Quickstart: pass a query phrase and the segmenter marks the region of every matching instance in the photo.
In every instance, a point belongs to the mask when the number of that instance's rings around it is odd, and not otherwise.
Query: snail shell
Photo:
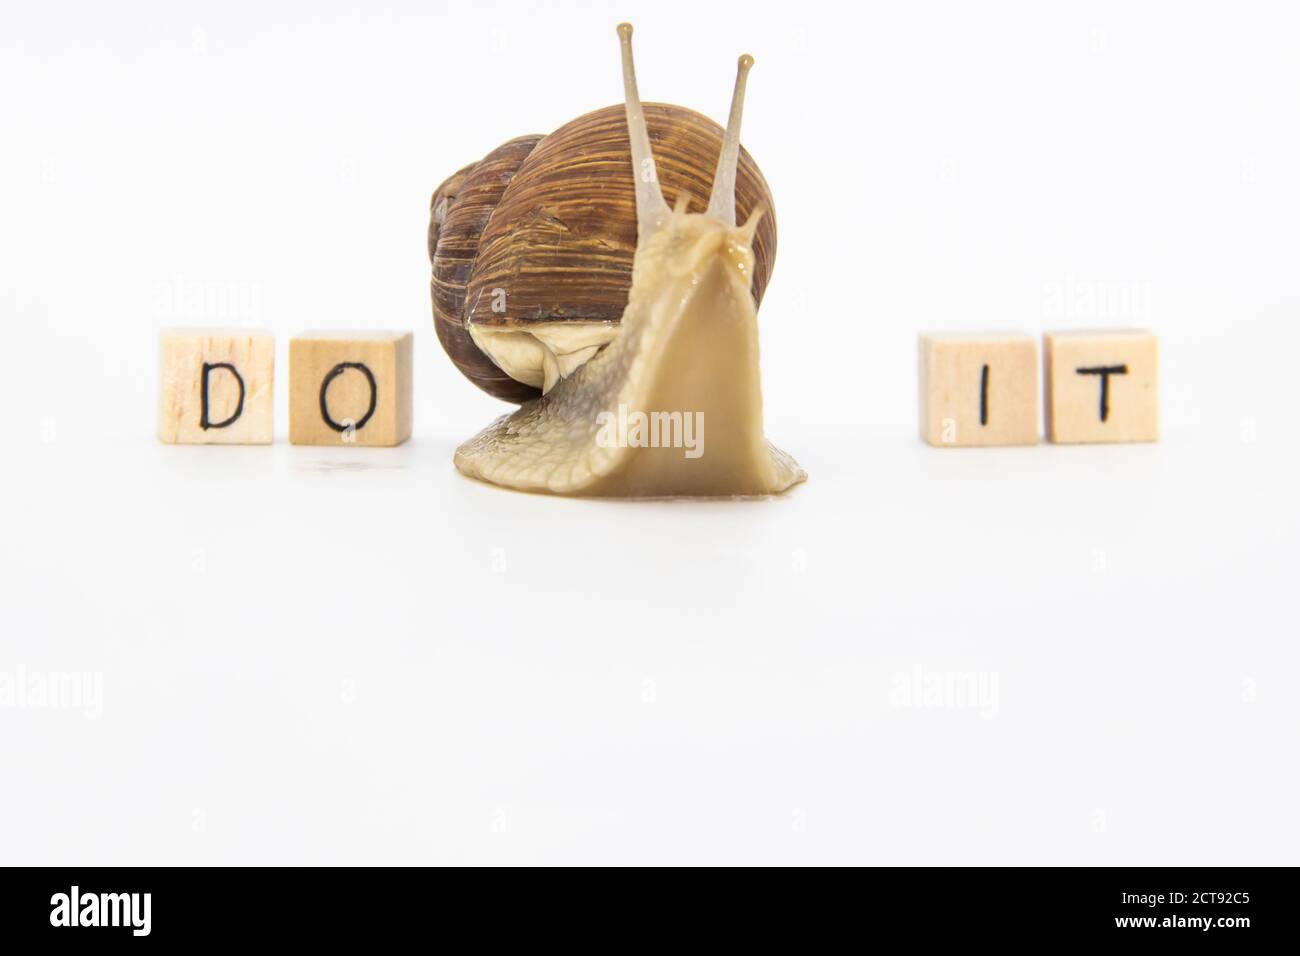
[[[489,394],[516,403],[535,398],[590,359],[615,336],[628,299],[638,232],[635,180],[629,174],[633,155],[623,105],[616,105],[580,116],[549,135],[516,137],[449,178],[432,194],[429,236],[435,330],[449,356],[464,375]],[[724,130],[706,116],[679,106],[646,102],[643,107],[661,189],[671,204],[683,193],[702,203],[710,194]],[[777,233],[771,192],[752,157],[741,148],[735,192],[736,217],[743,222],[757,207],[766,209],[753,240],[754,264],[752,296],[760,303],[775,260]]]

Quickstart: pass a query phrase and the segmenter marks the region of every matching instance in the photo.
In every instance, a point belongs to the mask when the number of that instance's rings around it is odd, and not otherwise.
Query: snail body
[[[541,392],[458,448],[453,461],[462,474],[519,490],[557,494],[630,497],[760,495],[780,493],[807,477],[797,464],[764,438],[758,357],[758,277],[768,278],[775,241],[761,176],[743,166],[739,136],[744,90],[752,58],[741,56],[728,126],[719,141],[706,211],[690,212],[691,191],[681,187],[670,210],[657,171],[664,158],[655,144],[636,88],[629,24],[620,25],[625,100],[623,120],[628,144],[618,194],[630,195],[633,231],[626,301],[614,323],[595,307],[510,314],[510,292],[505,292],[507,318],[461,323],[461,329],[438,327],[449,352],[472,342],[511,380]],[[529,272],[530,243],[512,254],[494,252],[489,235],[498,216],[505,216],[507,239],[525,233],[554,240],[536,244],[545,254],[541,271],[564,279],[538,294],[545,301],[585,302],[620,286],[628,235],[600,228],[582,255],[567,261],[555,249],[587,241],[580,218],[553,223],[538,214],[507,212],[512,186],[545,182],[528,164],[548,149],[547,139],[513,141],[440,186],[444,215],[439,221],[439,194],[434,199],[434,298],[456,307],[457,283],[467,275],[461,315],[477,315],[488,284]],[[567,183],[575,211],[613,201],[579,176]],[[565,190],[552,182],[549,214],[564,208]],[[448,241],[444,288],[439,289],[439,261]],[[449,254],[475,246],[475,262]],[[526,149],[527,154],[510,175],[502,170]],[[598,166],[607,154],[595,149],[590,160]]]

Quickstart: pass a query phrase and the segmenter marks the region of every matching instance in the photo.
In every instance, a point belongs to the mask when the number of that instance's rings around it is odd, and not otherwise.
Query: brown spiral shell
[[[524,330],[538,324],[571,321],[617,325],[626,306],[638,234],[630,145],[624,107],[619,104],[584,114],[547,136],[525,136],[509,141],[447,179],[432,195],[429,235],[435,327],[442,345],[458,368],[481,389],[507,401],[520,402],[539,396],[540,390],[507,376],[474,342],[469,327]],[[700,212],[708,201],[724,130],[704,115],[679,106],[646,102],[643,108],[662,192],[670,207],[683,190],[692,197],[691,211]],[[771,192],[751,156],[742,147],[737,175],[736,216],[741,223],[759,206],[766,208],[753,241],[755,260],[752,293],[760,304],[775,260],[777,231]],[[493,312],[491,292],[504,290],[505,312]]]

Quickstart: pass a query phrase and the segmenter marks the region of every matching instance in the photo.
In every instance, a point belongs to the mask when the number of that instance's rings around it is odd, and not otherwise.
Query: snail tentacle
[[[670,211],[662,195],[637,87],[631,42],[632,28],[631,23],[621,23],[618,27],[621,49],[626,118],[631,145],[632,162],[636,193],[639,242],[644,241],[668,219]]]
[[[719,157],[708,207],[708,214],[730,226],[736,226],[735,209],[736,177],[740,146],[740,132],[745,91],[748,73],[754,62],[753,56],[744,53],[738,60],[737,72],[728,122]]]

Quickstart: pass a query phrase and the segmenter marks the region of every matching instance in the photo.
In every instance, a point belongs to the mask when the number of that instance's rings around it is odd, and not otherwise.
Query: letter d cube
[[[174,328],[161,331],[159,353],[160,360],[158,434],[163,443],[204,444],[270,444],[273,437],[273,398],[274,336],[262,330],[207,328]]]
[[[324,445],[395,446],[409,439],[412,426],[412,380],[413,338],[411,332],[385,331],[315,331],[303,333],[290,341],[290,440],[293,444]]]

